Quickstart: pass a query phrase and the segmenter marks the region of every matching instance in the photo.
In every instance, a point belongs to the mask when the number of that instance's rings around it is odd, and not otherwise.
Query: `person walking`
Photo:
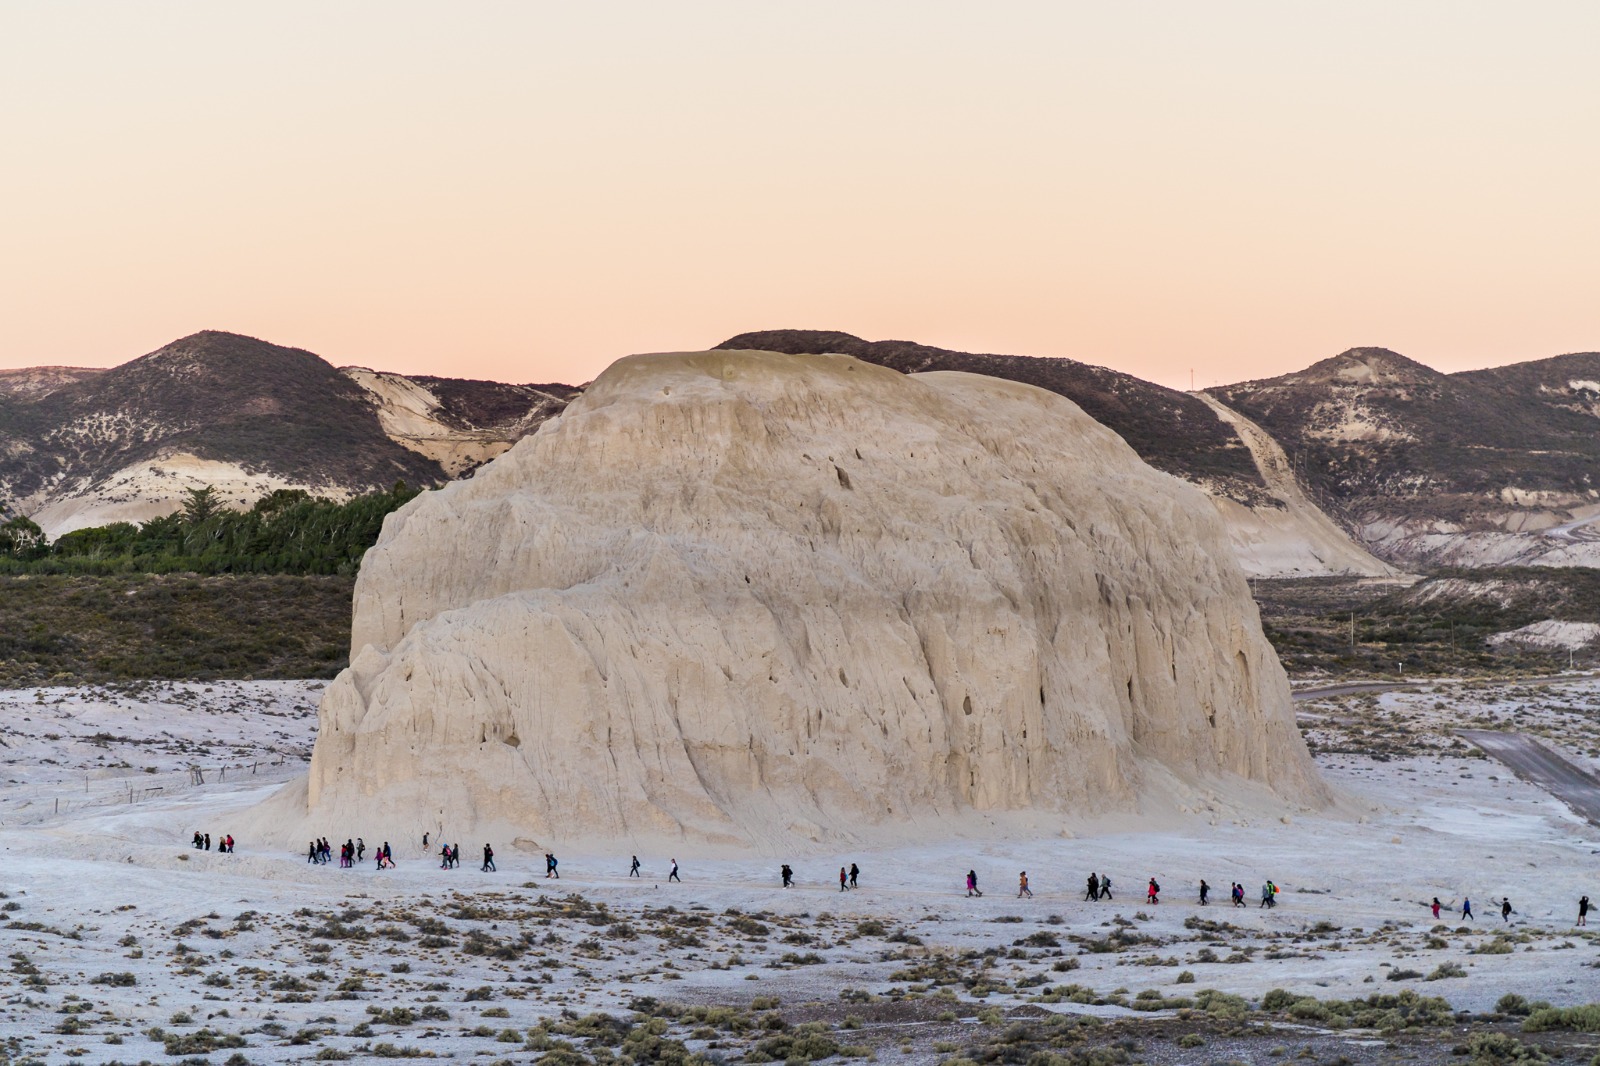
[[[483,864],[481,868],[481,872],[498,872],[494,862],[494,854],[491,845],[485,843],[483,850]]]
[[[1588,895],[1583,895],[1580,899],[1578,905],[1578,913],[1577,926],[1587,926],[1586,916],[1590,908],[1590,901]]]
[[[441,845],[440,860],[440,869],[450,869],[452,865],[451,860],[451,850],[449,844]]]
[[[848,888],[848,873],[846,867],[841,866],[839,873],[839,889],[841,893],[846,892]]]
[[[358,863],[364,859],[364,853],[365,849],[364,840],[358,837],[356,840],[356,858]]]
[[[205,833],[203,838],[204,846],[203,850],[210,851],[211,849],[211,836],[209,833]]]
[[[314,864],[318,862],[318,851],[316,841],[308,842],[308,863]]]
[[[1510,915],[1514,913],[1508,897],[1503,897],[1501,908],[1502,917],[1504,922],[1509,923]]]
[[[1150,877],[1147,887],[1147,903],[1152,905],[1159,904],[1159,896],[1160,886],[1154,877]]]
[[[1442,904],[1438,897],[1433,897],[1430,907],[1432,915],[1435,920],[1439,919],[1441,915]]]
[[[1026,897],[1032,898],[1033,894],[1029,885],[1028,876],[1026,870],[1019,873],[1019,887],[1018,898]]]
[[[859,867],[856,863],[852,862],[849,869],[849,885],[852,890],[858,888]]]
[[[1464,919],[1471,919],[1475,921],[1475,917],[1472,911],[1469,897],[1463,897],[1461,916]]]
[[[668,878],[669,882],[677,882],[681,883],[681,879],[679,875],[679,867],[675,857],[671,861],[671,867]]]
[[[1111,889],[1111,880],[1107,874],[1102,873],[1100,877],[1099,888],[1099,898],[1105,900],[1110,900],[1114,899]]]
[[[1264,882],[1261,888],[1260,903],[1258,909],[1267,908],[1272,908],[1275,904],[1271,882]]]
[[[785,863],[781,867],[780,871],[783,888],[792,887],[793,881],[793,873],[789,864]]]
[[[974,870],[969,870],[966,879],[967,893],[968,897],[976,896],[982,898],[982,893],[978,887],[977,876]]]
[[[640,872],[641,866],[638,856],[635,853],[632,858],[629,874],[630,878],[643,878]]]
[[[1231,894],[1234,908],[1241,908],[1245,907],[1244,897],[1245,895],[1242,883],[1233,882]]]
[[[1099,898],[1099,882],[1097,873],[1091,872],[1087,879],[1085,901],[1097,901]]]
[[[458,842],[451,846],[451,864],[452,868],[459,868],[461,860],[460,847]]]
[[[1206,881],[1202,878],[1199,885],[1199,904],[1203,906],[1207,905],[1210,887]]]

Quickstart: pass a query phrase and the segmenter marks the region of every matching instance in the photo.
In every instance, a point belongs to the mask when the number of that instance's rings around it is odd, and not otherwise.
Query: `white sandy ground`
[[[544,879],[542,857],[498,846],[499,873],[480,873],[481,841],[461,840],[463,868],[442,872],[416,841],[393,841],[399,870],[324,868],[241,839],[235,856],[189,849],[195,828],[222,836],[240,811],[268,796],[286,771],[310,749],[320,682],[146,686],[141,693],[53,689],[0,692],[5,789],[0,790],[0,928],[5,976],[0,1032],[15,1057],[88,1062],[166,1060],[145,1030],[191,1035],[203,1026],[244,1037],[248,1062],[308,1061],[323,1047],[356,1052],[376,1041],[455,1057],[528,1055],[495,1035],[569,1010],[620,1010],[635,997],[747,1006],[755,995],[836,1004],[845,988],[880,994],[916,983],[899,972],[929,955],[1000,949],[988,973],[1011,989],[977,1000],[956,984],[958,1015],[1024,1003],[1056,984],[1180,995],[1211,987],[1255,999],[1274,987],[1339,999],[1411,987],[1467,1010],[1487,1010],[1507,991],[1564,1005],[1600,1000],[1600,940],[1572,927],[1578,895],[1600,896],[1600,834],[1551,797],[1440,735],[1443,724],[1497,722],[1538,730],[1576,756],[1600,749],[1600,680],[1507,689],[1455,686],[1313,703],[1304,709],[1320,746],[1395,751],[1388,761],[1330,749],[1318,761],[1347,800],[1330,815],[1147,831],[1114,830],[1081,839],[1000,840],[795,859],[798,887],[779,889],[775,862],[644,854],[645,879],[626,879],[627,855],[587,853],[580,840],[558,842],[562,880]],[[350,1033],[376,1009],[444,1010],[450,1017]],[[505,960],[462,952],[473,929],[502,942],[527,934],[521,957]],[[1472,896],[1478,920],[1433,922],[1420,901]],[[1083,946],[1112,932],[1117,915],[1153,941],[1099,954]],[[1512,952],[1474,954],[1504,930],[1493,904],[1503,893],[1514,900]],[[1111,873],[1115,902],[1083,903],[1081,882],[1089,869]],[[1387,980],[1393,967],[1431,973],[1444,962],[1462,966],[1465,978]],[[855,931],[869,917],[923,940],[922,947]],[[604,918],[559,912],[567,892],[610,909]],[[862,889],[841,896],[836,869],[854,860],[862,866]],[[1264,876],[1281,885],[1280,908],[1261,912],[1254,897]],[[370,939],[315,936],[337,914]],[[1244,883],[1251,906],[1236,911],[1224,901],[1230,880]],[[1195,906],[1194,885],[1204,875],[1224,903]],[[444,922],[450,947],[424,946],[428,919]],[[1159,907],[1143,903],[1142,884],[1154,874],[1166,889]],[[740,931],[730,907],[758,917],[767,933]],[[968,900],[959,885],[971,867],[988,894]],[[1017,871],[1028,870],[1036,897],[1015,899]],[[1121,1008],[1058,1002],[1046,1009],[1122,1013]],[[1055,936],[1060,947],[1012,947],[1039,932]],[[306,1027],[324,1029],[320,1043],[289,1044]],[[136,985],[95,984],[97,975],[126,973]],[[684,884],[664,881],[672,857],[681,862]],[[327,826],[335,845],[363,827]],[[1236,928],[1186,928],[1197,917]]]

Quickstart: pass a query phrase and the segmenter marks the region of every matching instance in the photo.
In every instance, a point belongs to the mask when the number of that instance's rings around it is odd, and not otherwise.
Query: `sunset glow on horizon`
[[[746,330],[831,329],[971,351],[1070,357],[1187,389],[1285,373],[1354,346],[1383,345],[1446,372],[1600,349],[1600,270],[1600,5],[1584,3],[829,3],[781,4],[677,3],[0,4],[0,88],[6,163],[0,170],[0,369],[38,365],[114,366],[202,328],[235,331],[374,369],[528,382],[583,382],[626,353],[705,348]]]

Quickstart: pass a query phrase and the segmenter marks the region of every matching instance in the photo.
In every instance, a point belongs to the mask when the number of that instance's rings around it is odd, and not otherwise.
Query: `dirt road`
[[[1431,686],[1442,690],[1452,685],[1469,684],[1481,687],[1493,687],[1522,685],[1572,683],[1593,680],[1592,670],[1580,673],[1502,678],[1476,679],[1466,682],[1445,679],[1427,678],[1414,681],[1373,681],[1338,683],[1318,688],[1297,690],[1293,694],[1293,700],[1298,701],[1365,693],[1380,693],[1399,690],[1408,690]]]
[[[1293,693],[1293,700],[1299,701],[1356,694],[1379,693],[1416,687],[1417,685],[1410,683],[1386,682],[1353,682],[1297,691]]]
[[[1520,734],[1489,731],[1461,731],[1458,735],[1509,767],[1518,777],[1547,790],[1592,824],[1600,827],[1600,779],[1531,738]]]

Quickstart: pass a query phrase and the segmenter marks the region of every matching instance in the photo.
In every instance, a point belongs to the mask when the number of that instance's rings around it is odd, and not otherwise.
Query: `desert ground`
[[[1585,1011],[1559,1011],[1600,1000],[1600,936],[1574,926],[1580,895],[1600,896],[1600,828],[1453,734],[1456,729],[1517,730],[1592,770],[1600,766],[1600,679],[1517,685],[1454,683],[1301,702],[1297,708],[1320,767],[1342,798],[1327,812],[1213,812],[1147,826],[1124,820],[1045,839],[953,839],[934,845],[870,851],[754,851],[747,857],[641,853],[644,877],[628,878],[629,854],[554,840],[561,879],[546,878],[543,856],[496,843],[498,872],[480,871],[482,841],[461,839],[462,868],[445,871],[419,841],[391,841],[398,869],[377,871],[371,858],[349,870],[239,838],[234,855],[192,848],[196,829],[221,839],[247,810],[305,769],[322,682],[231,682],[17,690],[0,693],[0,835],[6,989],[0,1009],[0,1061],[262,1063],[376,1057],[442,1057],[504,1061],[804,1061],[848,1056],[910,1063],[1021,1062],[1045,1052],[1062,1062],[1497,1061],[1549,1053],[1587,1063],[1600,1045]],[[1088,872],[1110,874],[1113,900],[1084,900]],[[840,893],[838,868],[859,864],[860,888]],[[1280,888],[1275,909],[1259,908],[1259,886],[1270,877]],[[328,825],[335,849],[361,825]],[[1436,921],[1424,904],[1435,896],[1455,909]],[[967,897],[962,879],[974,869],[985,895]],[[1247,907],[1229,907],[1228,886],[1243,883]],[[780,863],[795,867],[796,887],[779,887]],[[1210,906],[1196,903],[1201,877],[1214,887]],[[1164,888],[1155,906],[1143,894],[1151,876]],[[1027,870],[1034,896],[1016,897],[1020,871]],[[684,881],[665,880],[675,858]],[[1469,896],[1477,918],[1458,915]]]

